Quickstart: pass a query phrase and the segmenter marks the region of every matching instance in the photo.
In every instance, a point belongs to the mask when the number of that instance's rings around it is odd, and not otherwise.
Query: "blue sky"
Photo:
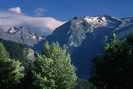
[[[75,16],[92,16],[106,14],[118,17],[129,17],[133,16],[133,0],[0,0],[0,10],[7,10],[8,8],[19,7],[22,9],[23,13],[24,13],[30,16],[35,16],[35,13],[37,16],[37,12],[40,13],[40,16],[48,16],[53,17],[59,20],[65,20],[70,19]],[[37,9],[40,8],[42,9]]]

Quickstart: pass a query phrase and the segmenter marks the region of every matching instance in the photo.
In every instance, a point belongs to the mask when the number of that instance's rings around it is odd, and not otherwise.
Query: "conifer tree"
[[[24,71],[23,65],[22,67],[20,62],[13,59],[5,58],[0,57],[0,89],[11,89],[15,87],[16,85],[20,83],[20,78],[21,80],[24,76],[23,69]]]
[[[71,64],[71,60],[70,56],[67,52],[66,50],[61,48],[58,43],[54,43],[51,45],[50,45],[47,43],[46,42],[44,49],[44,55],[38,55],[38,57],[34,64],[34,68],[33,75],[35,80],[33,84],[35,84],[33,85],[37,87],[35,88],[42,89],[72,89],[75,85],[75,83],[77,79],[75,72],[75,67]]]
[[[0,43],[0,56],[1,58],[5,58],[9,57],[9,55],[7,51],[2,43]]]
[[[95,57],[94,62],[93,60],[94,65],[94,67],[93,65],[94,71],[91,80],[98,88],[99,89],[129,89],[133,88],[132,84],[133,82],[133,50],[133,42],[132,38],[133,36],[131,36],[126,39],[122,40],[114,40],[105,47],[105,53],[102,55]]]

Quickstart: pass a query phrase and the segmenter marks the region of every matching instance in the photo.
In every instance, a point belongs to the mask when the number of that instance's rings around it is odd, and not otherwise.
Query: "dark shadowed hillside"
[[[47,40],[52,43],[58,41],[63,47],[63,45],[67,45],[71,54],[73,63],[77,66],[78,70],[78,75],[83,78],[87,78],[89,73],[90,75],[91,73],[91,62],[92,58],[97,55],[100,55],[103,51],[104,46],[106,42],[110,38],[111,38],[113,33],[114,33],[119,36],[118,37],[119,39],[123,39],[133,31],[133,19],[131,18],[117,18],[109,16],[103,16],[89,17],[85,16],[87,17],[76,17],[69,21],[65,24],[55,30],[52,35],[48,36]],[[88,71],[88,67],[90,70],[90,71]]]

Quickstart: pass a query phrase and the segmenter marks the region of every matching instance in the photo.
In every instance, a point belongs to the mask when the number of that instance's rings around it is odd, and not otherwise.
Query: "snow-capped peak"
[[[16,30],[15,27],[10,27],[12,28],[9,28],[8,32],[10,33],[14,33],[17,32],[17,28]]]
[[[102,16],[104,17],[89,17],[87,16],[83,19],[90,24],[99,25],[106,25],[107,23],[106,17]]]

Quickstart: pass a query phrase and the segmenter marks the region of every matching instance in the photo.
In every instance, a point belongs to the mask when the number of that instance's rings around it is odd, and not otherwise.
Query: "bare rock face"
[[[38,34],[34,32],[31,31],[31,29],[25,27],[19,26],[20,27],[11,26],[13,27],[5,28],[0,28],[0,39],[12,41],[14,41],[18,43],[24,44],[29,46],[33,46],[43,39],[43,37],[42,37]]]
[[[65,45],[66,45],[71,55],[73,64],[77,67],[77,74],[82,78],[88,78],[91,73],[91,62],[94,57],[103,53],[104,51],[104,47],[107,41],[111,38],[112,34],[116,34],[118,39],[122,39],[126,37],[131,33],[133,32],[133,18],[118,18],[105,15],[101,16],[95,16],[91,17],[87,16],[79,17],[75,17],[69,21],[58,27],[57,28],[51,35],[46,34],[42,35],[35,32],[33,31],[38,31],[38,29],[36,28],[30,28],[23,26],[0,26],[0,39],[12,41],[26,45],[30,47],[32,47],[36,50],[41,50],[43,46],[44,42],[44,40],[48,40],[50,43],[55,42],[59,42],[59,43],[62,47]]]
[[[72,61],[76,66],[77,68],[77,72],[80,78],[88,78],[91,73],[91,62],[94,57],[103,53],[104,51],[104,47],[106,42],[111,38],[114,33],[117,35],[118,39],[122,39],[126,37],[131,33],[133,32],[133,18],[118,18],[105,15],[102,16],[95,16],[91,17],[87,16],[81,17],[75,17],[71,20],[66,23],[55,30],[52,35],[48,36],[47,39],[50,43],[58,41],[59,42],[61,46],[66,45],[67,45],[70,53],[71,53]]]

